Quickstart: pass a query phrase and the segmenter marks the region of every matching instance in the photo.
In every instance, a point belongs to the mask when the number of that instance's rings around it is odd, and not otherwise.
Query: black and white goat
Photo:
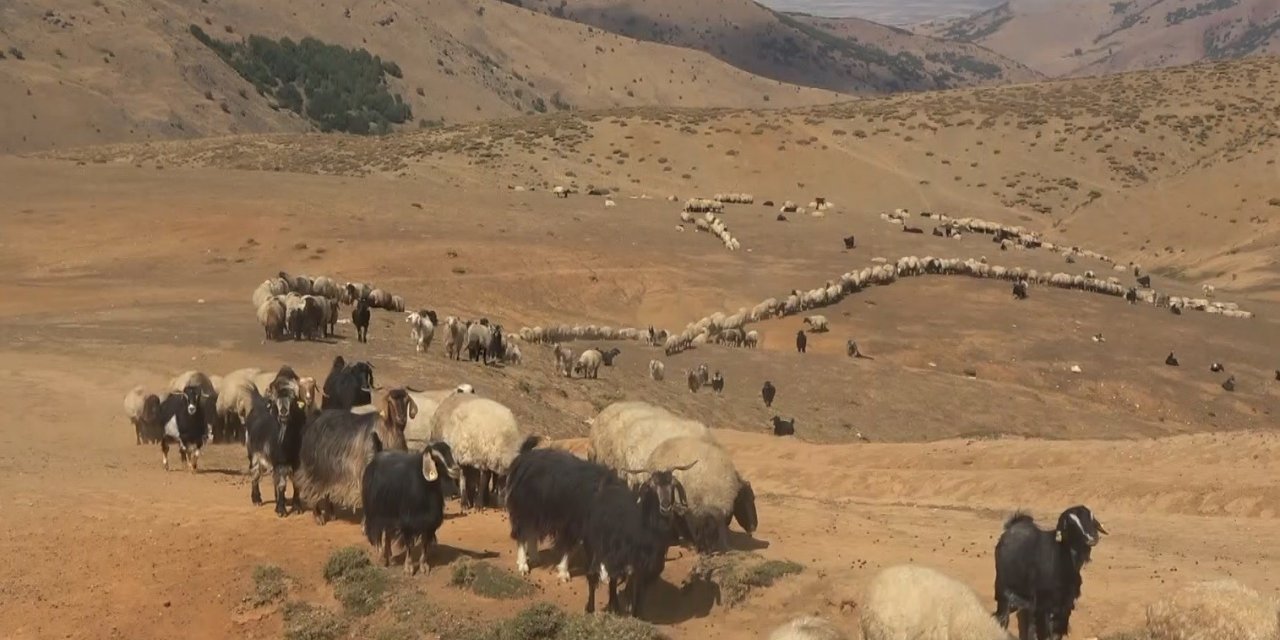
[[[189,384],[179,392],[170,393],[160,406],[159,421],[163,426],[163,434],[160,439],[164,469],[169,470],[168,454],[171,444],[178,444],[182,461],[189,465],[192,472],[198,471],[198,459],[208,431],[208,421],[206,417],[210,397],[198,384]]]
[[[625,613],[618,596],[618,584],[625,579],[629,602],[626,612],[635,617],[640,617],[645,593],[651,584],[660,578],[671,541],[673,517],[688,508],[683,489],[673,476],[675,470],[686,470],[696,465],[696,461],[671,470],[625,471],[630,474],[648,474],[637,494],[621,484],[608,483],[602,486],[593,499],[583,535],[583,544],[586,554],[588,590],[587,613],[594,613],[596,589],[602,579],[608,583],[609,599],[605,609],[616,614]]]
[[[251,500],[255,506],[263,503],[259,483],[263,473],[271,472],[276,515],[282,517],[286,516],[285,497],[287,482],[293,481],[293,508],[295,513],[301,511],[302,507],[294,474],[299,467],[301,443],[308,419],[306,405],[301,398],[299,386],[281,374],[269,385],[267,398],[253,391],[252,408],[246,421],[246,446],[251,477]]]
[[[1021,640],[1053,640],[1068,634],[1070,617],[1082,588],[1081,568],[1089,561],[1092,548],[1107,531],[1087,507],[1078,504],[1060,514],[1056,528],[1050,531],[1041,530],[1027,513],[1016,513],[1007,521],[995,549],[996,578],[995,582],[996,618],[1002,628],[1007,627],[1010,613],[1016,610]]]
[[[427,549],[437,542],[436,533],[444,522],[445,482],[442,473],[455,481],[459,476],[459,470],[448,445],[442,442],[429,443],[422,452],[381,451],[381,444],[375,433],[373,437],[376,453],[363,472],[362,485],[362,508],[364,516],[364,533],[370,544],[380,549],[384,566],[389,566],[393,543],[399,543],[404,549],[404,571],[409,574],[416,573],[418,567],[430,572]],[[413,562],[415,548],[420,549],[417,563]]]

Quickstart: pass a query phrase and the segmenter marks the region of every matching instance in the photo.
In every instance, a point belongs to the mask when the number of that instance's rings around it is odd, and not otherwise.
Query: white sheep
[[[1195,583],[1183,588],[1172,595],[1147,607],[1147,632],[1152,640],[1271,640],[1280,637],[1280,624],[1277,620],[1277,602],[1233,580]]]
[[[617,206],[616,202],[614,200],[610,199],[605,199],[604,202],[604,206],[607,208],[612,208]]]
[[[584,378],[589,378],[593,379],[598,378],[598,371],[603,362],[603,354],[599,351],[595,349],[587,349],[580,354],[573,368],[573,372]]]
[[[504,364],[513,365],[517,365],[522,363],[522,353],[519,347],[515,342],[508,340],[505,345],[502,360]]]
[[[877,574],[868,585],[861,609],[861,629],[865,640],[1013,640],[1006,630],[1000,628],[991,614],[987,611],[971,588],[933,569],[911,565],[898,565],[886,569]]]
[[[405,431],[406,441],[419,445],[431,439],[431,422],[440,404],[448,397],[457,394],[475,394],[474,389],[471,385],[463,383],[451,389],[420,391],[409,389],[406,391],[417,407],[417,413],[407,420]]]
[[[428,315],[418,312],[412,312],[407,314],[406,321],[411,327],[411,338],[415,346],[416,351],[420,353],[426,353],[433,339],[435,327]]]
[[[556,198],[568,198],[569,192],[565,187],[561,186],[555,186],[552,191]]]
[[[509,408],[495,401],[468,393],[456,393],[447,397],[438,405],[430,422],[431,438],[442,440],[449,445],[456,461],[464,470],[460,485],[464,504],[472,504],[468,488],[471,483],[477,483],[479,507],[485,506],[491,476],[505,476],[512,462],[522,451],[536,444],[536,439],[528,439],[520,433],[518,422]]]
[[[767,640],[848,640],[848,635],[843,632],[830,622],[822,618],[804,616],[794,619],[774,629]]]
[[[824,332],[828,331],[828,322],[826,317],[822,315],[813,315],[804,317],[803,324],[809,326],[811,331],[816,332]]]
[[[663,362],[656,360],[651,360],[649,364],[649,371],[651,379],[655,381],[663,381],[665,376],[665,366]]]
[[[675,437],[690,436],[710,438],[710,432],[702,423],[677,416],[659,407],[643,402],[620,402],[605,407],[592,423],[590,433],[591,444],[595,461],[617,471],[630,483],[634,484],[643,478],[638,475],[626,474],[625,470],[644,470],[651,454],[662,442]]]
[[[285,334],[286,307],[279,298],[273,296],[264,300],[257,308],[256,315],[258,320],[263,327],[265,340],[277,340],[282,338]]]
[[[687,508],[682,515],[687,532],[698,549],[705,552],[728,550],[728,526],[731,516],[736,518],[746,532],[753,532],[757,524],[755,516],[754,494],[749,483],[740,477],[727,451],[704,435],[674,437],[661,442],[651,453],[645,468],[651,470],[675,469],[675,478],[684,490]],[[687,469],[679,469],[694,461],[698,463]]]
[[[161,436],[160,431],[162,427],[158,424],[161,399],[155,394],[147,393],[144,387],[140,385],[131,389],[125,396],[123,403],[124,412],[126,416],[135,427],[136,444],[141,444],[158,440]]]

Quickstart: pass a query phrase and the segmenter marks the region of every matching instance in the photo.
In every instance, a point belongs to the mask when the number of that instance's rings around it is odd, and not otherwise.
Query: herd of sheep
[[[293,276],[280,272],[277,276],[264,281],[251,294],[258,322],[262,325],[266,340],[280,340],[290,336],[296,340],[308,339],[313,340],[334,335],[341,304],[353,306],[352,321],[356,325],[359,341],[367,341],[370,308],[378,308],[398,312],[404,312],[404,298],[366,284],[349,282],[339,288],[335,280],[326,276],[311,277],[303,275]]]

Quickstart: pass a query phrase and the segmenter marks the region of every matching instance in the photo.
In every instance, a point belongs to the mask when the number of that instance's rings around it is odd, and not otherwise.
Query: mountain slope
[[[923,38],[907,31],[856,19],[821,19],[805,15],[776,12],[749,0],[708,0],[700,3],[681,0],[507,0],[522,6],[631,37],[704,51],[740,69],[779,81],[856,94],[871,94],[910,90],[926,90],[1035,80],[1039,75],[1016,63],[981,49]]]
[[[1095,75],[1186,64],[1208,59],[1226,59],[1280,52],[1280,0],[1054,0],[1010,0],[1001,5],[968,18],[921,26],[919,31],[953,40],[976,43],[1051,76]]]
[[[403,78],[390,78],[389,85],[412,109],[412,123],[426,126],[566,108],[599,108],[653,104],[675,106],[783,106],[832,101],[836,95],[753,76],[700,52],[638,41],[530,12],[493,0],[363,0],[346,5],[324,4],[303,10],[286,1],[227,0],[214,3],[176,3],[163,0],[15,0],[0,9],[0,153],[119,141],[313,129],[312,123],[286,109],[278,109],[190,33],[194,24],[217,40],[231,43],[252,35],[299,40],[308,36],[345,47],[364,48],[399,66]]]

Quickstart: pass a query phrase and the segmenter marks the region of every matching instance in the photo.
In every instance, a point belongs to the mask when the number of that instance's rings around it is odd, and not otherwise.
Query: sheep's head
[[[1066,510],[1060,515],[1055,532],[1055,538],[1058,542],[1065,543],[1075,550],[1082,552],[1087,562],[1088,556],[1088,550],[1099,542],[1101,535],[1106,535],[1108,531],[1086,506],[1078,505]]]
[[[456,394],[476,394],[473,386],[467,383],[461,383],[455,387],[454,392]]]
[[[697,464],[696,460],[690,464],[659,470],[623,470],[628,474],[644,475],[648,476],[642,486],[642,492],[652,491],[657,500],[660,513],[665,516],[674,513],[680,514],[686,510],[688,505],[687,498],[684,487],[676,477],[675,472],[689,470]]]

